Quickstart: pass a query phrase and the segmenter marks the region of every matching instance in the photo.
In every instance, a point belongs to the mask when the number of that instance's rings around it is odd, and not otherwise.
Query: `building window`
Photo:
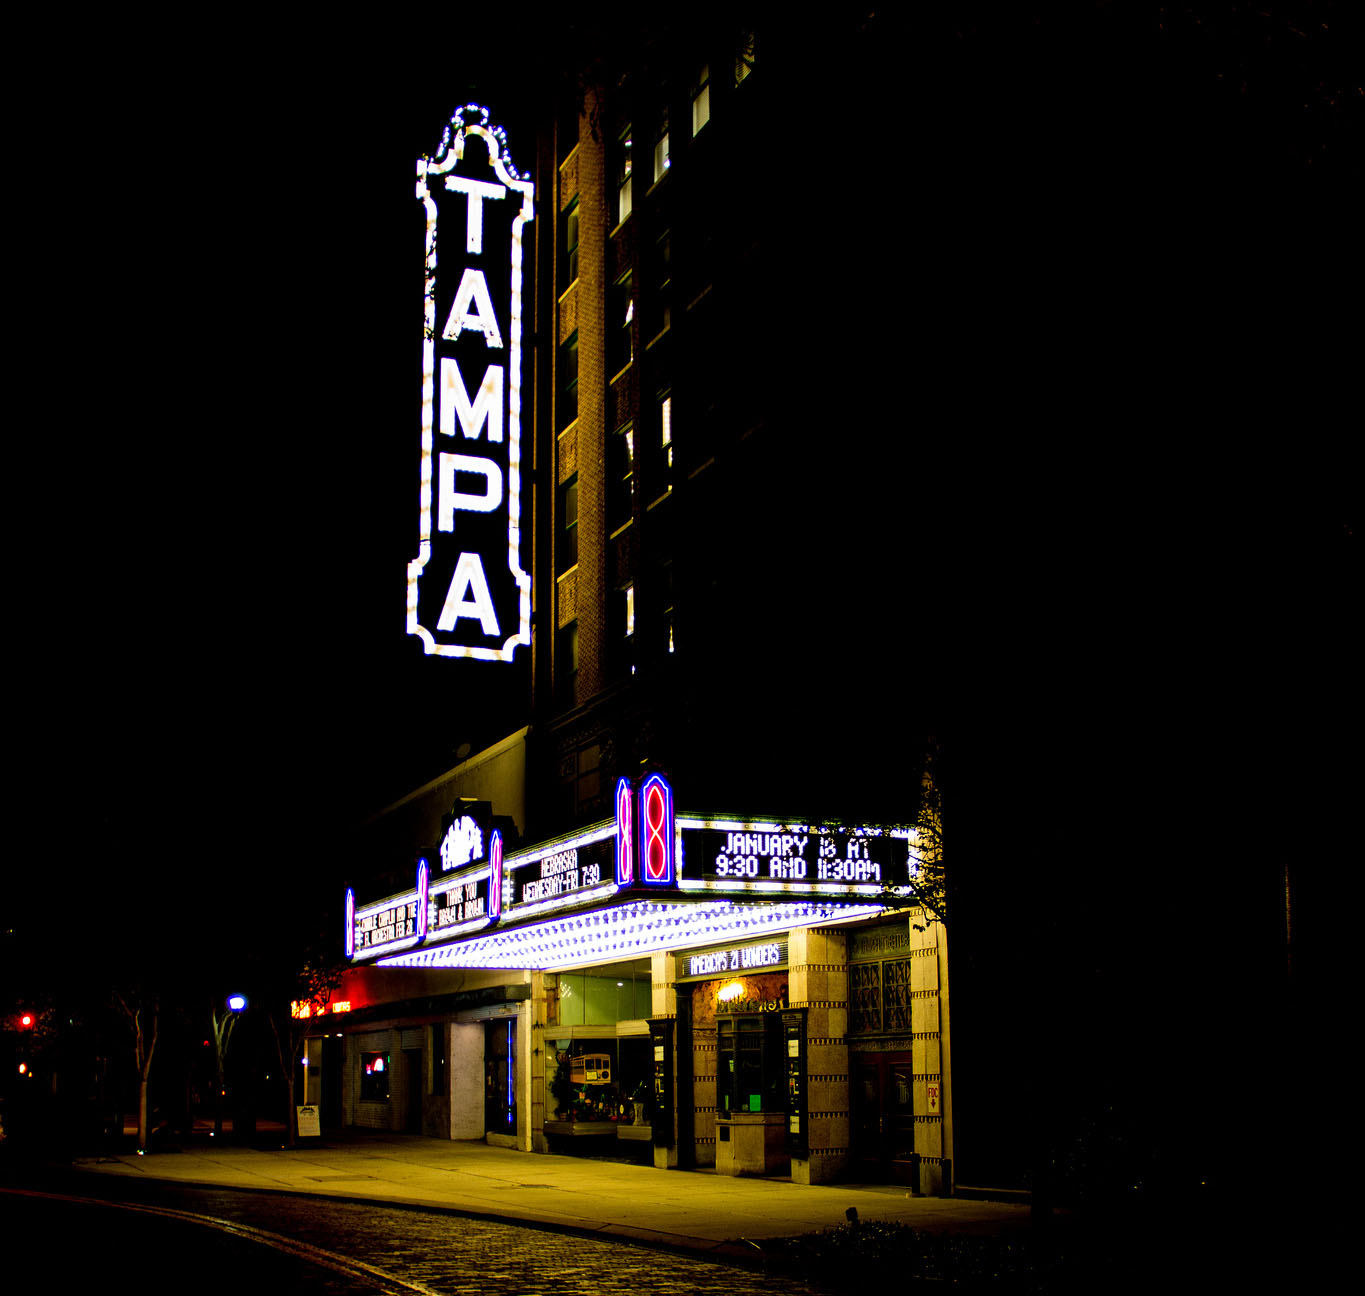
[[[628,125],[618,138],[617,185],[618,189],[617,208],[617,224],[623,223],[632,212],[632,139],[631,130]]]
[[[672,655],[675,651],[675,616],[673,566],[671,562],[666,562],[659,567],[658,572],[659,597],[661,610],[661,616],[658,645],[662,655]]]
[[[693,88],[692,103],[692,134],[694,138],[710,120],[709,75],[709,66],[704,65],[701,69],[696,83]]]
[[[557,560],[557,573],[562,574],[578,562],[578,479],[576,475],[559,487],[561,526],[559,532],[559,550]]]
[[[901,959],[850,965],[850,1031],[857,1034],[902,1033],[911,1031],[911,959]]]
[[[578,334],[576,330],[560,347],[558,360],[559,410],[558,426],[561,430],[576,418],[578,413]]]
[[[566,820],[582,820],[602,815],[606,809],[602,787],[601,763],[602,759],[601,744],[595,741],[565,753],[560,760],[559,780],[562,812]]]
[[[361,1099],[369,1101],[387,1101],[389,1096],[390,1056],[388,1052],[361,1052]]]
[[[558,697],[562,702],[571,703],[574,697],[579,660],[579,638],[577,621],[573,621],[558,630],[556,638],[556,689]]]
[[[881,1031],[880,963],[869,963],[850,966],[851,994],[850,1030],[854,1033],[873,1033]]]
[[[612,286],[608,308],[609,333],[608,338],[608,370],[614,375],[631,363],[633,356],[632,332],[635,311],[632,274],[628,272]]]
[[[635,670],[636,589],[633,582],[629,582],[613,592],[610,614],[610,632],[612,637],[608,647],[609,669],[613,675],[633,674]]]
[[[562,217],[562,229],[563,233],[561,291],[565,289],[578,278],[579,227],[579,207],[576,195]]]
[[[666,115],[663,122],[662,134],[656,140],[653,156],[653,182],[657,183],[662,179],[669,169],[671,164],[667,120]]]
[[[634,505],[634,474],[635,466],[634,427],[627,424],[613,436],[609,448],[609,524],[613,532],[633,517]]]
[[[754,69],[755,65],[755,36],[753,31],[747,31],[741,35],[734,62],[734,82],[737,87],[747,79]]]
[[[661,451],[666,467],[670,473],[673,467],[673,450],[671,404],[671,393],[665,393],[660,402],[660,419]]]
[[[654,291],[647,295],[646,335],[651,341],[671,325],[671,234],[668,229],[655,242],[651,265]]]
[[[648,959],[628,969],[621,965],[611,975],[596,975],[592,973],[562,972],[558,974],[557,1019],[548,1023],[556,1025],[611,1025],[621,1021],[645,1019],[651,1015],[651,980]],[[586,1084],[593,1088],[606,1088],[606,1078],[600,1073],[603,1068],[582,1058],[617,1053],[619,1043],[614,1039],[574,1040],[571,1070],[575,1084]],[[644,1075],[625,1076],[620,1066],[612,1064],[609,1071],[619,1083],[638,1083]],[[648,1064],[642,1055],[637,1060],[643,1066]],[[596,1078],[588,1073],[594,1069],[600,1070]]]

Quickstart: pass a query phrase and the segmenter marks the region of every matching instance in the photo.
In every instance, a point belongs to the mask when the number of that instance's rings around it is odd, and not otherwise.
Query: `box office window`
[[[717,1017],[717,1108],[719,1113],[782,1111],[786,1109],[784,1089],[784,1040],[780,1015],[770,1014]]]
[[[389,1099],[390,1054],[386,1052],[362,1052],[361,1057],[361,1100],[384,1101]]]

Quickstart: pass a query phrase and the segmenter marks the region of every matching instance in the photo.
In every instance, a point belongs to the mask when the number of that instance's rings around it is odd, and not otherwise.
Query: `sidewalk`
[[[626,1240],[719,1257],[745,1255],[746,1241],[797,1235],[845,1223],[847,1209],[856,1207],[860,1220],[898,1221],[929,1232],[994,1233],[1027,1229],[1029,1208],[1018,1204],[911,1196],[904,1187],[887,1185],[801,1186],[786,1181],[732,1178],[707,1172],[674,1171],[574,1157],[527,1153],[468,1142],[353,1130],[289,1151],[194,1142],[181,1150],[76,1160],[75,1167],[84,1172],[249,1190],[279,1192],[445,1210],[490,1219]]]

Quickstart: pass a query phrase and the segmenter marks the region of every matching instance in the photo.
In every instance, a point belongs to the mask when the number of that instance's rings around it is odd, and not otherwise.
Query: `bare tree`
[[[239,1012],[227,1009],[220,1013],[216,1007],[211,1005],[211,1023],[215,1047],[214,1138],[221,1138],[223,1131],[223,1100],[225,1093],[225,1060],[232,1033],[240,1016]]]
[[[343,964],[324,955],[314,954],[292,976],[283,979],[278,990],[270,997],[267,1016],[286,1086],[287,1098],[287,1146],[296,1147],[298,1135],[295,1096],[295,1068],[314,1016],[327,1005],[340,980]]]
[[[113,991],[114,1002],[127,1018],[134,1037],[134,1058],[139,1078],[138,1127],[138,1154],[146,1153],[148,1142],[148,1096],[150,1071],[158,1037],[160,1006],[158,996],[139,993],[126,994],[120,991]]]

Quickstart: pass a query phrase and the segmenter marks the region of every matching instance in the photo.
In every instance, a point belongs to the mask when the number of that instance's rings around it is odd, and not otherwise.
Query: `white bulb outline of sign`
[[[534,218],[534,182],[520,177],[506,154],[506,138],[500,127],[489,125],[488,111],[479,108],[480,122],[466,122],[463,115],[476,106],[468,105],[453,117],[436,158],[418,158],[416,196],[425,205],[426,233],[421,424],[422,454],[420,470],[418,555],[407,566],[406,630],[420,638],[428,655],[511,662],[518,647],[530,643],[531,575],[520,566],[521,448],[521,347],[523,328],[522,292],[525,225]],[[499,645],[441,642],[419,619],[420,583],[432,557],[433,501],[435,481],[434,438],[437,407],[436,320],[437,229],[438,207],[428,182],[437,177],[446,178],[462,157],[466,138],[481,137],[486,145],[490,165],[514,202],[520,194],[520,208],[511,223],[509,332],[505,384],[507,405],[505,491],[507,526],[506,567],[516,591],[515,625]],[[452,603],[454,588],[445,593],[445,605]]]

